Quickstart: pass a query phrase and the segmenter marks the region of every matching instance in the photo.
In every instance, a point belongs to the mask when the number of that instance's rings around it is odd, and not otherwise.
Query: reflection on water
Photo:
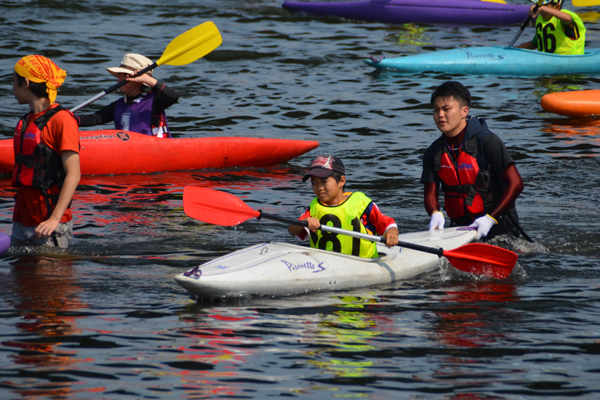
[[[583,90],[582,80],[578,80],[577,77],[567,76],[553,76],[549,77],[541,77],[534,83],[535,89],[533,92],[540,100],[545,94],[567,91],[574,91]],[[541,109],[541,104],[536,109]]]
[[[495,307],[493,303],[504,303],[518,300],[515,283],[484,282],[467,282],[447,292],[442,301],[449,305],[436,314],[437,319],[435,331],[435,338],[447,345],[472,348],[488,346],[492,343],[503,343],[506,339],[505,331],[496,331],[492,325],[514,317],[502,307]]]
[[[219,314],[217,310],[202,314],[202,316],[182,318],[182,322],[186,325],[186,329],[181,329],[177,333],[189,339],[191,345],[178,349],[180,353],[177,357],[177,361],[170,365],[186,370],[180,374],[181,382],[185,387],[186,395],[196,397],[220,395],[225,396],[238,396],[243,390],[235,384],[234,380],[243,380],[248,375],[236,371],[247,363],[247,357],[252,355],[252,347],[254,340],[248,338],[232,329],[217,328],[220,321],[228,321],[243,325],[246,319],[253,321],[254,317],[233,317]],[[212,372],[216,364],[232,371],[229,372]],[[221,380],[227,380],[233,382],[229,385],[222,385]]]
[[[23,256],[12,262],[10,287],[15,297],[14,302],[15,309],[23,311],[24,319],[28,321],[17,325],[21,330],[39,333],[43,336],[57,336],[78,333],[74,327],[75,319],[66,317],[62,318],[58,316],[65,311],[87,307],[78,301],[76,294],[82,290],[75,283],[73,276],[73,260],[65,258],[52,259],[52,258],[32,256]]]
[[[557,119],[549,120],[541,130],[549,134],[555,139],[556,145],[548,148],[550,150],[558,150],[555,156],[564,156],[566,151],[575,157],[595,157],[600,156],[600,120],[589,118],[566,118],[562,119]]]
[[[315,330],[305,331],[306,337],[304,342],[325,347],[318,351],[309,351],[307,355],[315,357],[308,363],[330,373],[337,378],[358,378],[372,375],[370,368],[376,364],[372,361],[359,361],[360,355],[371,350],[377,350],[376,346],[371,343],[372,339],[382,335],[382,328],[392,320],[366,311],[372,306],[376,306],[377,300],[373,298],[363,298],[352,296],[335,296],[331,298],[339,301],[329,313],[321,315],[319,323],[311,328]],[[332,356],[325,360],[319,355],[325,350]],[[359,356],[354,356],[355,352]]]
[[[188,218],[183,212],[182,197],[184,187],[190,185],[250,193],[271,188],[276,188],[298,179],[293,166],[281,166],[267,169],[261,168],[234,169],[210,171],[184,171],[145,175],[87,176],[82,178],[72,204],[74,219],[74,238],[70,249],[63,253],[85,255],[114,254],[115,243],[131,252],[143,254],[174,251],[186,242],[185,238],[177,238],[172,235],[185,235],[198,228],[205,233],[216,228]],[[10,180],[2,180],[0,184],[0,195],[5,195],[7,206],[0,209],[0,219],[6,222],[5,233],[10,235],[12,215],[13,197],[16,190],[10,186]],[[37,253],[49,253],[48,249],[11,247],[8,254]],[[152,243],[156,246],[139,247],[139,243]]]
[[[417,46],[425,46],[434,44],[430,41],[432,38],[427,36],[427,29],[411,23],[402,25],[402,31],[397,35],[398,39],[397,44],[403,44]]]
[[[81,329],[77,327],[78,316],[72,314],[73,311],[85,309],[89,306],[78,298],[78,294],[82,289],[76,283],[74,276],[73,261],[68,259],[57,259],[35,256],[24,256],[10,262],[11,268],[10,275],[3,285],[3,290],[7,292],[8,301],[20,315],[19,320],[13,325],[28,336],[35,335],[37,339],[31,340],[26,338],[2,341],[2,345],[12,350],[10,357],[15,366],[12,372],[19,371],[33,378],[38,375],[41,379],[45,374],[41,371],[48,367],[78,369],[78,364],[95,361],[90,358],[80,358],[75,350],[66,350],[59,348],[64,337],[81,334]],[[25,397],[34,396],[65,396],[80,391],[69,382],[47,384],[34,381],[27,383],[3,383],[13,392]],[[105,390],[103,387],[86,389],[87,393]]]
[[[589,141],[594,141],[598,139],[594,136],[600,136],[600,119],[588,118],[566,118],[561,120],[557,119],[550,121],[552,122],[541,130],[545,132],[556,133],[558,137],[568,138],[574,136],[582,136],[582,139],[585,139]]]

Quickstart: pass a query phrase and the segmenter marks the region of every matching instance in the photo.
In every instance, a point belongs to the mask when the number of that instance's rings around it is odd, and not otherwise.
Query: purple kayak
[[[522,24],[528,17],[529,5],[514,5],[475,0],[372,0],[370,1],[331,2],[312,2],[284,1],[281,7],[292,12],[303,12],[316,15],[328,15],[357,20],[379,22],[394,24],[409,23],[436,23],[459,24],[499,25]]]
[[[8,249],[10,247],[11,241],[10,237],[7,235],[3,233],[0,233],[0,255],[4,254]]]

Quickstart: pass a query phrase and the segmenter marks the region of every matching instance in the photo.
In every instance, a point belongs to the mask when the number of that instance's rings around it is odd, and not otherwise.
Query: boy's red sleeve
[[[364,225],[369,229],[369,226],[374,227],[377,234],[382,235],[389,229],[393,227],[397,228],[398,227],[394,219],[390,217],[383,214],[375,203],[372,203],[372,207],[370,207],[370,212],[366,213],[366,221],[363,221]],[[365,214],[362,215],[365,216]]]
[[[303,241],[307,240],[308,236],[309,236],[309,232],[307,228],[305,228],[297,235],[296,235],[299,239]],[[299,217],[299,220],[303,220],[311,216],[309,207],[307,208],[305,212]]]

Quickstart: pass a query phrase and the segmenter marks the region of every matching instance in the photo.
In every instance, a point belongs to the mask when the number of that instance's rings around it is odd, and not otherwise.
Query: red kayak
[[[320,145],[316,141],[230,137],[218,137],[171,139],[157,138],[133,132],[114,130],[99,130],[97,131],[80,131],[80,139],[81,149],[80,154],[82,175],[142,174],[168,171],[195,170],[210,168],[247,167],[271,166],[283,163],[310,151]],[[14,165],[13,139],[0,140],[0,173],[12,173]]]

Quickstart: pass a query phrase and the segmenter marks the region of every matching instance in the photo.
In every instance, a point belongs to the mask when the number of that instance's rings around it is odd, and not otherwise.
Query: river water
[[[544,112],[539,99],[548,92],[599,88],[600,78],[584,76],[538,77],[454,76],[439,73],[403,74],[375,71],[361,61],[371,55],[390,57],[469,45],[508,45],[519,27],[496,27],[410,24],[398,26],[290,14],[281,9],[281,0],[70,1],[17,0],[0,2],[2,27],[0,137],[9,138],[19,117],[28,110],[14,101],[11,76],[14,63],[25,54],[40,53],[50,57],[69,73],[57,100],[70,108],[114,84],[105,67],[117,65],[125,52],[138,52],[157,60],[171,39],[202,22],[213,20],[223,36],[223,46],[199,61],[182,67],[162,66],[154,73],[181,93],[180,101],[167,112],[175,137],[240,136],[318,140],[321,147],[286,164],[273,167],[83,178],[74,201],[75,237],[68,252],[44,253],[15,248],[0,260],[0,399],[88,398],[120,399],[227,398],[428,398],[449,399],[598,398],[600,390],[600,290],[598,201],[600,197],[600,119],[570,119]],[[225,301],[194,301],[172,279],[176,274],[231,251],[270,240],[293,241],[282,224],[253,220],[234,228],[204,225],[184,215],[181,192],[187,184],[223,190],[244,198],[252,207],[294,219],[313,197],[309,185],[300,181],[302,172],[317,154],[336,154],[347,163],[349,189],[364,191],[398,221],[401,232],[425,230],[429,221],[422,204],[421,156],[438,134],[428,104],[433,87],[449,79],[461,80],[473,93],[472,115],[482,116],[507,145],[527,186],[517,202],[524,230],[548,251],[522,254],[518,273],[501,282],[436,272],[411,280],[377,287],[283,298],[248,298]],[[14,191],[6,176],[0,182],[0,232],[10,233]],[[575,9],[587,19],[588,47],[599,47],[600,34],[594,9]],[[118,97],[112,94],[85,109],[95,110]],[[528,28],[519,43],[531,37],[533,28]]]

